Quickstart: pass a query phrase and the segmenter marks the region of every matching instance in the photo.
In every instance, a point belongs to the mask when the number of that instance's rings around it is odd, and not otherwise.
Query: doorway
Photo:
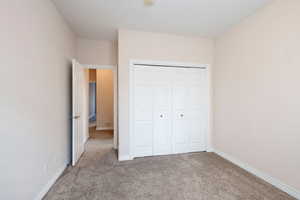
[[[95,69],[88,69],[89,71],[89,128],[97,126],[97,115],[96,117],[97,111],[97,93],[96,76],[97,70]]]
[[[117,117],[116,104],[116,91],[117,93],[116,84],[117,83],[116,76],[116,70],[114,66],[97,66],[83,65],[74,60],[73,61],[73,120],[72,143],[72,164],[74,167],[85,151],[86,152],[90,152],[94,155],[98,152],[116,149],[117,145],[116,122]]]
[[[86,146],[88,149],[92,145],[93,149],[98,147],[106,150],[107,149],[113,148],[113,143],[114,121],[114,92],[113,69],[88,69],[89,71],[89,125],[89,139]]]

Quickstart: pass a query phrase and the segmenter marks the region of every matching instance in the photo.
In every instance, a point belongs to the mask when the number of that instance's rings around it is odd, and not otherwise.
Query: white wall
[[[118,38],[118,56],[119,60],[118,67],[119,77],[118,75],[119,107],[119,159],[128,159],[129,153],[129,63],[130,59],[147,60],[172,61],[177,62],[187,62],[205,64],[213,64],[213,57],[214,43],[211,39],[192,37],[187,37],[165,34],[124,30],[120,30]]]
[[[117,63],[117,46],[116,42],[112,41],[104,40],[92,40],[80,38],[77,38],[76,52],[78,61],[82,64],[86,64],[105,65],[116,65]]]
[[[214,148],[238,159],[284,183],[300,190],[300,177],[299,173],[300,165],[300,122],[299,118],[300,110],[300,95],[299,91],[300,79],[300,0],[276,0],[268,6],[231,29],[216,41],[216,64],[214,72],[214,102],[215,116]]]
[[[97,89],[97,107],[96,105],[97,113],[97,129],[113,129],[114,125],[114,111],[113,107],[114,103],[114,98],[113,71],[110,69],[97,69],[97,80],[96,84],[97,84],[96,91]]]
[[[30,0],[24,1],[10,0],[1,2],[0,11],[1,15],[0,20],[0,42],[1,46],[0,51],[1,58],[0,63],[0,90],[1,94],[0,101],[0,131],[1,135],[0,144],[0,199],[19,200],[31,200],[36,198],[50,180],[59,172],[64,169],[69,161],[70,155],[70,103],[71,69],[70,61],[75,53],[75,37],[59,15],[51,1]]]

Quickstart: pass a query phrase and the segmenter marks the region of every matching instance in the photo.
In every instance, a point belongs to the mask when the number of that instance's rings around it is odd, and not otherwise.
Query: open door
[[[80,65],[77,61],[73,59],[72,62],[72,165],[74,166],[77,162],[84,151],[84,145],[85,141],[84,136],[84,121],[83,110],[84,82],[85,70],[83,66]]]

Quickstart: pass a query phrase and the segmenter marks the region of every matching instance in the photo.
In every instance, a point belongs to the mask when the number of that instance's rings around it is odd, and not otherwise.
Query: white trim
[[[95,124],[97,123],[92,122],[94,123],[89,123],[89,128],[98,126]]]
[[[118,149],[118,113],[119,115],[118,110],[118,70],[117,66],[114,66],[113,75],[113,95],[114,93],[113,100],[113,108],[114,112],[113,121],[113,143],[114,149]]]
[[[114,130],[114,128],[112,127],[96,127],[97,132],[98,131],[105,130]]]
[[[138,64],[139,65],[158,65],[163,65],[177,67],[184,67],[189,68],[187,67],[202,68],[209,68],[209,65],[207,64],[200,64],[194,63],[182,62],[166,61],[162,61],[144,60],[130,60],[130,67],[131,67]]]
[[[63,166],[57,170],[57,171],[47,184],[44,186],[40,193],[39,193],[35,199],[36,200],[42,200],[57,180],[62,174],[67,167],[67,165],[65,165]]]
[[[269,175],[263,172],[252,167],[248,164],[241,161],[223,152],[216,150],[212,151],[214,152],[220,156],[236,165],[243,169],[260,178],[276,187],[281,190],[296,198],[296,199],[300,199],[300,191],[299,191],[296,189]]]
[[[87,142],[90,137],[89,133],[86,138],[85,136],[84,142],[84,146],[85,146]]]
[[[133,90],[132,92],[133,86],[133,79],[134,81],[133,73],[134,75],[133,71],[134,61],[130,61],[129,66],[129,87],[128,91],[129,95],[129,134],[128,132],[129,138],[129,153],[128,158],[132,157],[133,153],[133,138],[132,131],[134,126],[133,123],[133,109],[134,105],[133,96]],[[121,152],[119,151],[119,160],[121,160],[123,159],[120,155]]]
[[[206,151],[211,152],[212,152],[211,136],[212,132],[212,99],[212,94],[211,73],[211,69],[209,64],[204,64],[190,63],[184,62],[164,61],[142,60],[131,59],[129,62],[129,156],[132,160],[133,150],[132,148],[133,140],[131,136],[133,125],[133,107],[134,103],[132,99],[133,99],[133,94],[132,90],[133,86],[133,69],[136,64],[141,65],[145,64],[146,65],[156,65],[161,66],[163,65],[175,67],[183,67],[190,68],[188,67],[199,68],[204,68],[207,70],[208,76],[207,75],[208,81],[208,94],[209,92],[208,99],[208,128],[207,133],[205,137],[206,143]],[[119,155],[120,157],[120,153],[119,151]]]
[[[85,64],[83,65],[85,68],[92,69],[114,69],[117,67],[113,65],[91,65]]]
[[[208,152],[212,152],[213,150],[212,146],[212,142],[213,124],[213,106],[212,102],[213,96],[212,77],[212,74],[210,65],[206,65],[207,69],[207,75],[208,81],[207,79],[208,85],[208,112],[207,110],[208,116],[207,128],[206,141],[206,151]]]
[[[133,160],[133,158],[132,157],[128,155],[122,156],[119,155],[118,160],[119,161],[126,161]]]

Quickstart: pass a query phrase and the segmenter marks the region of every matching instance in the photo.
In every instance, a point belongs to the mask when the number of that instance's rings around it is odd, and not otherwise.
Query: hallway
[[[84,167],[88,166],[92,164],[100,158],[107,153],[112,151],[113,147],[113,132],[112,130],[102,131],[97,131],[95,127],[90,127],[89,130],[90,137],[85,147],[85,151],[83,155],[80,159],[78,163],[78,167]]]

